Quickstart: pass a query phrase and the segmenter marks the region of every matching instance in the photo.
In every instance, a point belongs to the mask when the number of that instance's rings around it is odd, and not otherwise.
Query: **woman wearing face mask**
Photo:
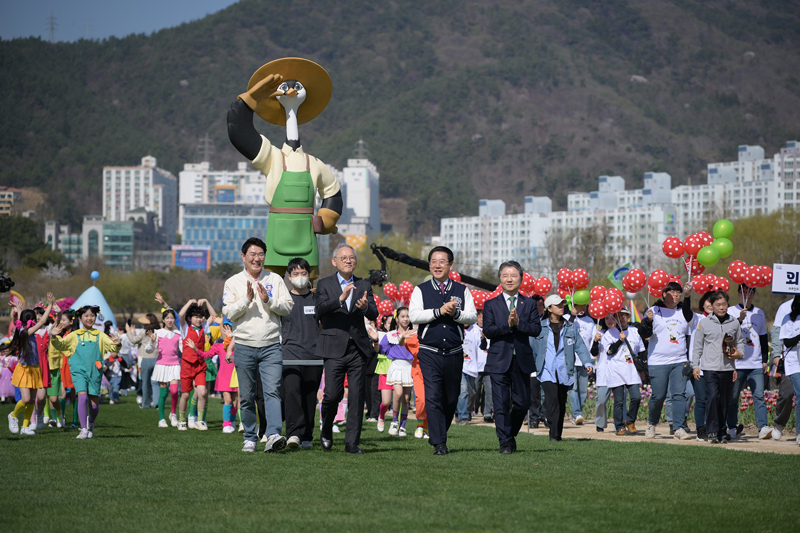
[[[281,317],[283,365],[281,394],[285,413],[287,447],[291,449],[312,447],[316,398],[322,374],[323,367],[316,363],[320,359],[315,355],[317,339],[319,334],[319,323],[315,316],[316,294],[310,290],[310,265],[305,259],[295,258],[290,261],[287,267],[287,275],[292,286],[290,292],[294,305],[291,312],[286,316]]]

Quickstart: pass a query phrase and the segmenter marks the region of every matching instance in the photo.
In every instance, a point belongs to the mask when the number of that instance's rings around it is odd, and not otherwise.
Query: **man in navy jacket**
[[[503,290],[501,295],[486,302],[484,308],[484,335],[491,340],[485,369],[491,376],[496,429],[499,440],[499,454],[509,454],[516,451],[516,438],[530,404],[530,374],[536,370],[529,338],[538,336],[541,330],[540,319],[536,302],[519,294],[523,276],[522,267],[515,261],[508,261],[500,265],[499,272],[500,283]]]

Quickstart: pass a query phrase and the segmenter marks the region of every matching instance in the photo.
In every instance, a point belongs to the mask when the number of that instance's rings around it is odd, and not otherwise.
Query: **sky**
[[[0,38],[5,40],[33,36],[49,40],[49,20],[52,11],[56,21],[55,41],[74,41],[84,38],[99,40],[112,36],[121,37],[137,33],[149,34],[155,31],[199,19],[216,12],[236,2],[236,0],[0,0]]]

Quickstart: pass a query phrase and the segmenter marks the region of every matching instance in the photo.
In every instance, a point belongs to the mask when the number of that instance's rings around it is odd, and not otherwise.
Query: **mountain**
[[[674,184],[700,179],[708,162],[735,159],[737,144],[762,144],[769,154],[800,134],[800,4],[786,0],[670,1],[620,0],[492,0],[417,2],[244,0],[208,17],[149,35],[55,44],[36,39],[0,40],[0,184],[39,187],[49,192],[43,215],[76,222],[82,214],[101,211],[101,166],[136,164],[147,153],[158,158],[159,165],[177,174],[185,162],[198,161],[198,139],[208,134],[213,143],[213,167],[230,169],[241,158],[227,140],[225,111],[258,67],[275,58],[298,55],[319,62],[333,77],[331,103],[317,119],[300,127],[301,138],[308,152],[341,169],[358,139],[365,139],[381,175],[381,192],[395,214],[390,222],[415,232],[437,232],[439,217],[476,214],[478,197],[503,198],[512,210],[521,210],[524,195],[550,195],[564,209],[567,191],[591,189],[598,174],[621,174],[631,186],[641,185],[642,172],[654,170],[671,172]],[[257,120],[257,129],[278,145],[284,138],[283,129]]]

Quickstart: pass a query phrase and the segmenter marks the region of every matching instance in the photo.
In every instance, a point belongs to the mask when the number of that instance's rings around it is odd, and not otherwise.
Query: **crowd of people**
[[[17,401],[7,420],[12,434],[31,435],[48,425],[66,428],[67,404],[72,403],[72,426],[80,429],[77,439],[92,439],[104,390],[111,405],[134,387],[141,409],[158,409],[152,423],[159,428],[206,431],[210,393],[222,399],[223,433],[243,432],[243,452],[254,452],[260,439],[267,453],[288,448],[312,448],[319,409],[319,444],[325,452],[333,449],[335,435],[344,423],[344,452],[361,455],[360,438],[365,421],[395,437],[406,437],[412,403],[416,420],[413,436],[428,441],[435,455],[448,455],[447,436],[451,423],[467,424],[479,413],[495,426],[501,455],[515,453],[521,426],[548,427],[550,441],[561,441],[565,419],[583,426],[588,383],[593,379],[597,388],[594,422],[597,432],[606,431],[608,402],[613,394],[613,432],[619,436],[640,434],[636,426],[645,383],[651,386],[644,437],[655,438],[664,408],[672,437],[717,443],[735,440],[744,430],[738,418],[740,393],[748,387],[753,395],[758,438],[780,440],[791,415],[794,395],[800,394],[800,295],[782,304],[769,332],[764,312],[754,305],[756,289],[739,284],[735,306],[724,291],[710,291],[699,299],[698,312],[692,311],[691,284],[669,283],[639,323],[633,323],[627,307],[598,321],[588,314],[586,305],[571,305],[559,295],[525,296],[520,291],[524,270],[515,260],[502,263],[497,271],[502,294],[477,308],[466,286],[450,278],[454,254],[447,247],[435,246],[428,255],[430,276],[412,291],[408,307],[398,307],[391,316],[379,315],[370,283],[354,275],[358,260],[355,249],[344,243],[337,246],[330,260],[337,273],[313,282],[314,269],[302,257],[290,261],[284,277],[263,267],[267,245],[253,237],[242,245],[243,270],[225,282],[220,315],[207,299],[189,300],[177,312],[156,292],[161,315],[150,313],[116,331],[94,305],[61,311],[51,294],[32,310],[13,305],[9,342],[1,347],[0,395]],[[774,425],[769,425],[763,390],[774,376],[781,376]],[[693,432],[688,422],[693,407],[695,424]],[[800,405],[795,406],[795,422],[800,418]]]

